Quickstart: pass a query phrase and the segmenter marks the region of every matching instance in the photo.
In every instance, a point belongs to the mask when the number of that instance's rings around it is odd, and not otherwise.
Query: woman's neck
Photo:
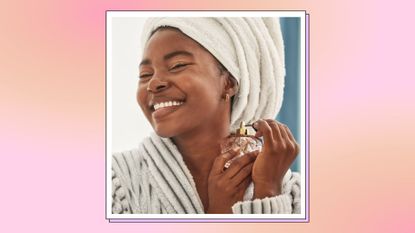
[[[204,125],[193,131],[173,138],[173,140],[176,145],[181,153],[186,164],[194,177],[197,176],[203,176],[207,177],[209,173],[215,158],[220,155],[220,143],[223,139],[229,135],[229,123],[221,121],[219,127],[212,128],[212,124],[208,124]],[[217,124],[213,124],[217,126]]]

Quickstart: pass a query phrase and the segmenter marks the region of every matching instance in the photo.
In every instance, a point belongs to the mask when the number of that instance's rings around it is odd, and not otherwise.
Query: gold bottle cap
[[[245,126],[245,122],[243,121],[241,121],[239,129],[239,135],[248,135],[248,131],[246,127]]]

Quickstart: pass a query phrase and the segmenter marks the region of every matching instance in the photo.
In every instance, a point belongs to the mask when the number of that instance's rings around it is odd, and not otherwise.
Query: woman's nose
[[[169,86],[169,82],[159,77],[153,77],[148,84],[147,91],[155,93],[162,91],[168,88]]]

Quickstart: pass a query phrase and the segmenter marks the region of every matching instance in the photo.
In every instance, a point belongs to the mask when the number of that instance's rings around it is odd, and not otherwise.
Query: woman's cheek
[[[147,96],[144,86],[139,86],[137,90],[136,97],[137,102],[140,107],[145,114],[147,109],[147,107],[146,109],[147,103],[146,104]]]

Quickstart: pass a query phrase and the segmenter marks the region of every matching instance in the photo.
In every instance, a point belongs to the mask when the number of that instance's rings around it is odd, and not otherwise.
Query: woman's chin
[[[160,133],[156,131],[156,134],[161,137],[164,138],[169,138],[174,136],[175,135],[169,134]]]
[[[174,131],[164,128],[158,127],[154,127],[154,130],[157,135],[164,138],[169,138],[175,136],[175,135]]]

